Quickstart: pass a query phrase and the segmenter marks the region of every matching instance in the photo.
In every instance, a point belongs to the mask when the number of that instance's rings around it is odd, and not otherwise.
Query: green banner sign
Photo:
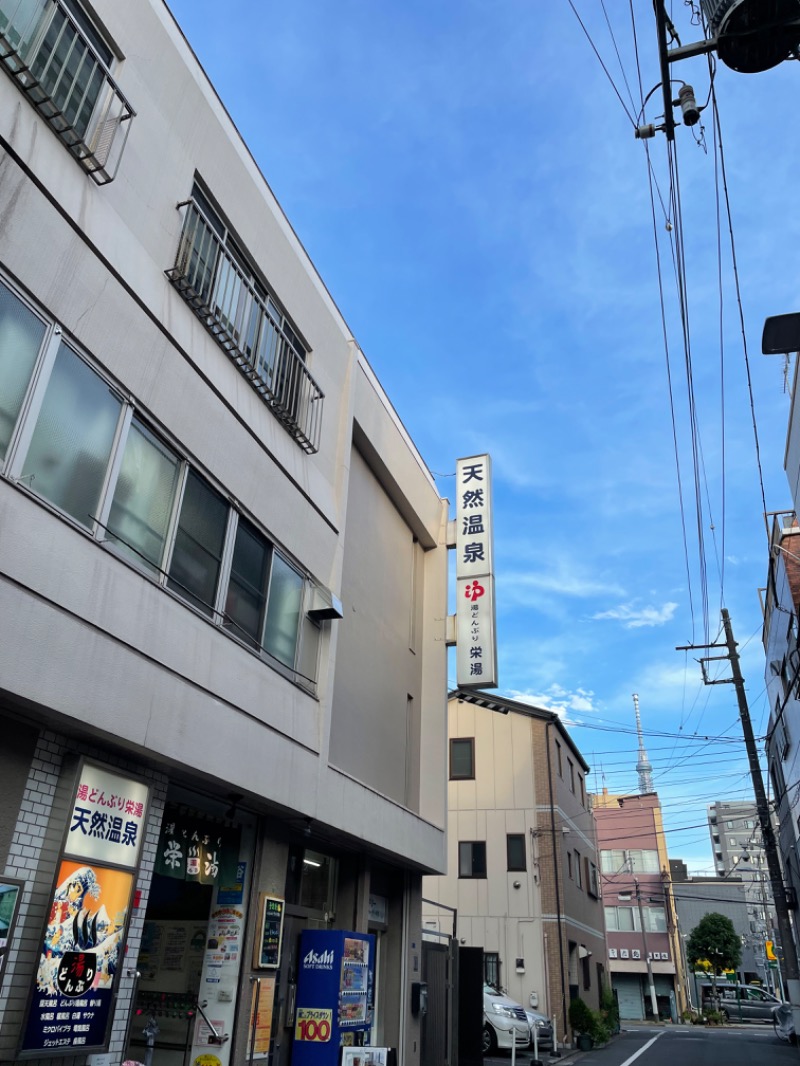
[[[172,878],[200,883],[229,885],[235,881],[239,856],[240,832],[238,827],[209,819],[198,813],[167,805],[162,823],[155,872]]]

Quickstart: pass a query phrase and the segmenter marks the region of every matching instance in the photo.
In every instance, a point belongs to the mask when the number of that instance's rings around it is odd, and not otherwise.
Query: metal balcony
[[[106,66],[80,25],[62,0],[0,0],[0,63],[66,146],[97,184],[102,185],[114,180],[130,126],[135,113],[107,71]]]
[[[324,395],[305,365],[303,357],[287,336],[276,308],[240,264],[192,199],[177,206],[185,212],[175,265],[165,273],[198,317],[296,441],[307,453],[316,453],[319,446]]]

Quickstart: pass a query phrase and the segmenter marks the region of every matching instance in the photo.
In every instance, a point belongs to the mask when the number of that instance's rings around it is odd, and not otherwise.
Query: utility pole
[[[649,988],[653,1018],[656,1023],[659,1019],[659,1013],[652,966],[646,935],[644,916],[640,886],[638,878],[634,878],[635,889],[640,919],[642,938],[648,976]]]
[[[626,856],[625,864],[633,879],[640,921],[640,927],[648,977],[649,991],[654,1022],[659,1020],[658,1006],[651,960],[647,942],[643,907],[639,880],[634,875],[632,857]],[[632,893],[627,889],[618,893],[618,897],[622,902],[631,900]]]
[[[762,836],[773,893],[777,925],[782,947],[780,960],[786,991],[794,1008],[796,1031],[800,1032],[798,1021],[800,1014],[800,972],[776,841],[765,792],[760,764],[746,697],[739,656],[728,611],[724,607],[721,612],[726,643],[680,647],[675,650],[684,651],[700,649],[727,648],[727,655],[705,656],[699,660],[705,685],[732,683],[735,688]],[[711,680],[704,665],[709,661],[727,659],[730,663],[732,677]]]

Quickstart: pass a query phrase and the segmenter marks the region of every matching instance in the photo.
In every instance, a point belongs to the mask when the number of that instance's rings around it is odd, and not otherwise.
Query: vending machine
[[[341,1047],[368,1045],[373,1016],[375,939],[373,935],[337,930],[306,930],[302,933],[298,973],[292,1066],[339,1066]]]

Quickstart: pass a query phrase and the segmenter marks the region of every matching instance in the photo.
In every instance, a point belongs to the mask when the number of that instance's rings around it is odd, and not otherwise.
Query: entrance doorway
[[[335,911],[337,895],[338,863],[336,859],[321,852],[305,848],[292,848],[288,864],[282,954],[274,1007],[274,1022],[271,1066],[290,1066],[293,1042],[296,996],[300,957],[300,938],[304,929],[330,929],[332,915]]]
[[[193,1041],[200,996],[202,973],[208,939],[208,926],[214,886],[181,882],[154,873],[145,920],[139,959],[139,976],[127,1057],[142,1062],[149,1060],[150,1066],[183,1066]]]
[[[169,789],[148,896],[137,963],[138,974],[127,1039],[126,1058],[150,1066],[186,1066],[208,1053],[222,1066],[230,1064],[244,945],[248,886],[251,878],[256,822],[230,805],[176,786]]]

